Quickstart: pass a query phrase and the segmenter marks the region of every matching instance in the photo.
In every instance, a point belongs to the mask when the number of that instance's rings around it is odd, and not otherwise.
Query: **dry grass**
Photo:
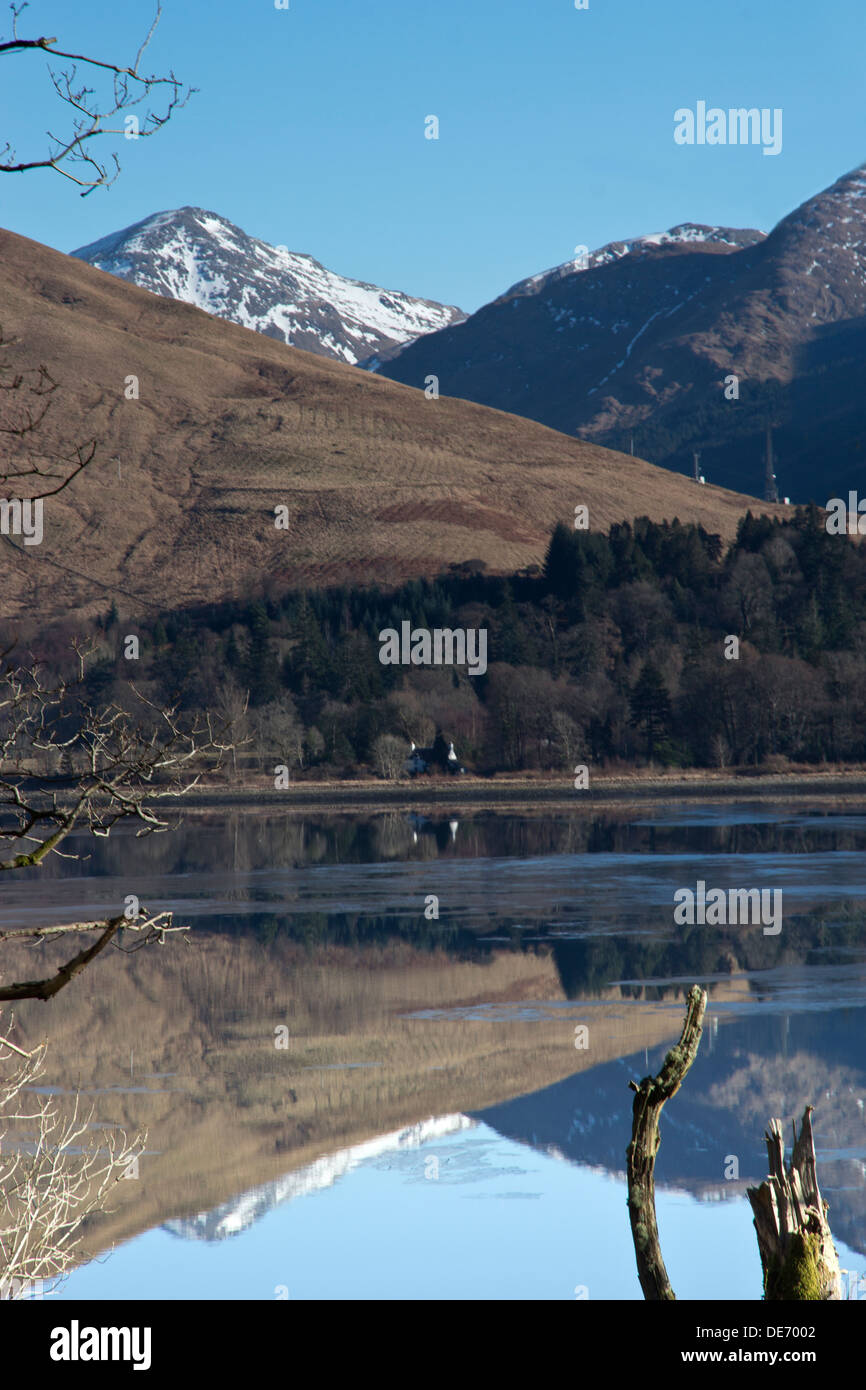
[[[745,507],[765,509],[765,504],[661,470],[639,459],[576,441],[533,422],[455,399],[426,400],[422,392],[292,348],[184,305],[149,293],[25,238],[0,230],[0,298],[3,329],[23,344],[10,355],[23,366],[44,360],[61,383],[45,429],[63,448],[94,435],[101,442],[97,459],[73,486],[46,504],[44,541],[38,546],[0,544],[0,572],[5,616],[104,611],[113,597],[125,613],[231,595],[263,584],[393,581],[438,571],[450,563],[480,557],[493,570],[508,571],[541,561],[552,525],[573,519],[575,504],[587,504],[593,529],[639,514],[697,522],[730,538]],[[280,503],[290,507],[290,531],[275,531],[272,509]],[[124,399],[124,381],[138,377],[140,399]]]

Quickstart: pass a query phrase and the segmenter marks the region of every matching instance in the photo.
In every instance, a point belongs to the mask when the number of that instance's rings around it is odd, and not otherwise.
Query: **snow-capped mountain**
[[[593,251],[586,250],[584,254],[544,272],[536,274],[516,283],[493,302],[500,303],[519,295],[538,294],[558,281],[584,271],[613,263],[631,255],[638,255],[650,247],[682,244],[709,243],[732,249],[739,249],[763,240],[766,233],[753,229],[732,229],[685,223],[661,233],[644,235],[627,241],[615,241]]]
[[[70,253],[98,268],[162,296],[188,302],[212,314],[306,350],[353,364],[372,357],[380,364],[413,339],[461,321],[466,316],[458,309],[339,276],[311,257],[252,237],[219,215],[192,206],[157,214]]]
[[[452,325],[406,347],[377,371],[394,380],[420,387],[429,373],[438,376],[441,392],[527,417],[607,447],[633,451],[654,463],[692,475],[694,451],[701,454],[701,471],[711,483],[764,496],[766,427],[774,427],[775,470],[781,493],[799,502],[826,500],[858,485],[866,455],[866,401],[861,380],[866,331],[866,165],[848,173],[780,221],[770,233],[684,223],[666,232],[613,243],[523,280],[458,325]],[[734,380],[738,395],[724,393]]]

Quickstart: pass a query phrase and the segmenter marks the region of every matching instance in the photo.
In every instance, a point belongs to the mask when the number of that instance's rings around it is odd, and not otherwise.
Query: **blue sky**
[[[70,182],[46,171],[0,179],[0,224],[66,251],[161,210],[189,204],[219,212],[255,236],[307,253],[343,274],[474,309],[525,276],[573,257],[575,247],[656,231],[686,220],[768,228],[800,202],[866,159],[862,71],[866,14],[862,0],[765,0],[714,5],[685,0],[592,0],[583,12],[570,0],[295,0],[285,12],[265,0],[164,0],[164,15],[150,52],[153,69],[173,68],[200,91],[168,127],[148,141],[116,143],[125,169],[115,186],[82,199]],[[149,0],[32,0],[19,26],[23,35],[57,35],[59,46],[128,61],[155,11]],[[680,147],[673,140],[674,110],[700,101],[714,105],[783,108],[782,154],[767,158],[758,147]],[[0,57],[0,117],[21,158],[34,147],[25,134],[58,123],[59,102],[37,99],[32,84],[47,86],[43,56]],[[427,115],[440,118],[439,141],[423,138]]]

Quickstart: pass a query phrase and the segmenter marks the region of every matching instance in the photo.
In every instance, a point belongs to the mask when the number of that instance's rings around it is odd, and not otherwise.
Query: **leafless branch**
[[[139,713],[136,717],[116,703],[94,708],[87,699],[84,681],[87,650],[78,648],[79,678],[70,684],[46,682],[37,667],[17,668],[0,658],[0,872],[36,867],[56,853],[73,830],[105,838],[121,819],[137,822],[137,836],[169,830],[170,822],[159,812],[158,803],[180,799],[197,785],[205,770],[217,770],[230,747],[208,713],[185,722],[176,707],[160,708],[130,684]]]
[[[140,910],[138,916],[131,920],[123,913],[103,923],[77,924],[62,929],[52,928],[50,932],[69,931],[79,932],[97,930],[100,934],[93,944],[79,952],[52,975],[39,980],[16,982],[7,986],[0,985],[0,1001],[15,1001],[30,998],[48,1002],[111,943],[125,927],[141,935],[134,947],[122,948],[128,953],[156,941],[163,945],[168,932],[186,931],[186,927],[173,925],[171,912],[163,912],[152,916]],[[1,934],[0,940],[9,940],[29,933],[13,931]]]
[[[65,1115],[56,1098],[33,1094],[34,1084],[44,1072],[45,1045],[28,1054],[11,1042],[7,1028],[0,1036],[0,1276],[0,1300],[24,1299],[38,1282],[57,1280],[82,1258],[80,1243],[82,1223],[90,1214],[103,1208],[111,1187],[134,1168],[145,1147],[146,1134],[129,1143],[123,1131],[106,1130],[94,1137],[91,1127],[94,1112],[82,1113],[78,1093]]]
[[[91,142],[103,136],[148,137],[163,127],[197,89],[183,86],[172,70],[165,76],[143,73],[140,66],[163,13],[158,3],[155,17],[130,66],[125,66],[88,55],[56,48],[57,37],[21,37],[17,23],[27,4],[12,4],[12,37],[0,41],[0,57],[43,53],[72,65],[58,70],[48,67],[49,78],[57,96],[72,112],[71,129],[60,135],[47,132],[50,144],[44,157],[19,159],[9,139],[0,151],[0,173],[22,173],[38,169],[52,169],[80,187],[84,197],[98,187],[109,187],[121,172],[118,157],[112,152],[110,168],[92,152]],[[108,80],[101,94],[87,82],[100,76]],[[141,119],[124,114],[145,104]],[[165,97],[159,112],[148,103],[159,96]],[[133,119],[134,126],[116,124]]]
[[[97,444],[93,438],[69,447],[53,448],[46,436],[45,422],[59,384],[43,362],[31,367],[16,364],[11,353],[19,345],[16,339],[7,337],[0,325],[0,436],[5,436],[0,464],[0,485],[8,499],[10,488],[13,496],[23,495],[33,499],[50,497],[63,490],[96,456]]]

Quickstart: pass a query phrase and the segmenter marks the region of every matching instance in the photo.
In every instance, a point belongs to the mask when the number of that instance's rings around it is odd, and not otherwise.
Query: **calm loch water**
[[[21,1039],[50,1041],[42,1084],[64,1105],[79,1091],[95,1132],[147,1133],[137,1176],[118,1183],[110,1209],[86,1227],[77,1265],[55,1298],[496,1298],[509,1299],[640,1298],[625,1202],[624,1166],[631,1121],[630,1081],[657,1067],[680,1028],[685,990],[697,979],[710,991],[708,1019],[697,1062],[665,1114],[656,1176],[663,1252],[679,1298],[761,1297],[760,1265],[745,1188],[764,1176],[763,1129],[774,1114],[789,1119],[814,1104],[820,1179],[851,1292],[866,1269],[866,881],[866,810],[668,803],[630,813],[300,817],[237,811],[190,818],[172,835],[75,845],[87,858],[54,862],[40,880],[13,874],[0,905],[0,926],[97,917],[134,892],[149,909],[170,908],[191,931],[147,952],[105,954],[49,1007],[28,1003],[15,1012]],[[674,893],[701,880],[710,887],[782,889],[784,926],[775,938],[756,926],[675,926]],[[30,978],[55,957],[21,949],[6,974]]]

